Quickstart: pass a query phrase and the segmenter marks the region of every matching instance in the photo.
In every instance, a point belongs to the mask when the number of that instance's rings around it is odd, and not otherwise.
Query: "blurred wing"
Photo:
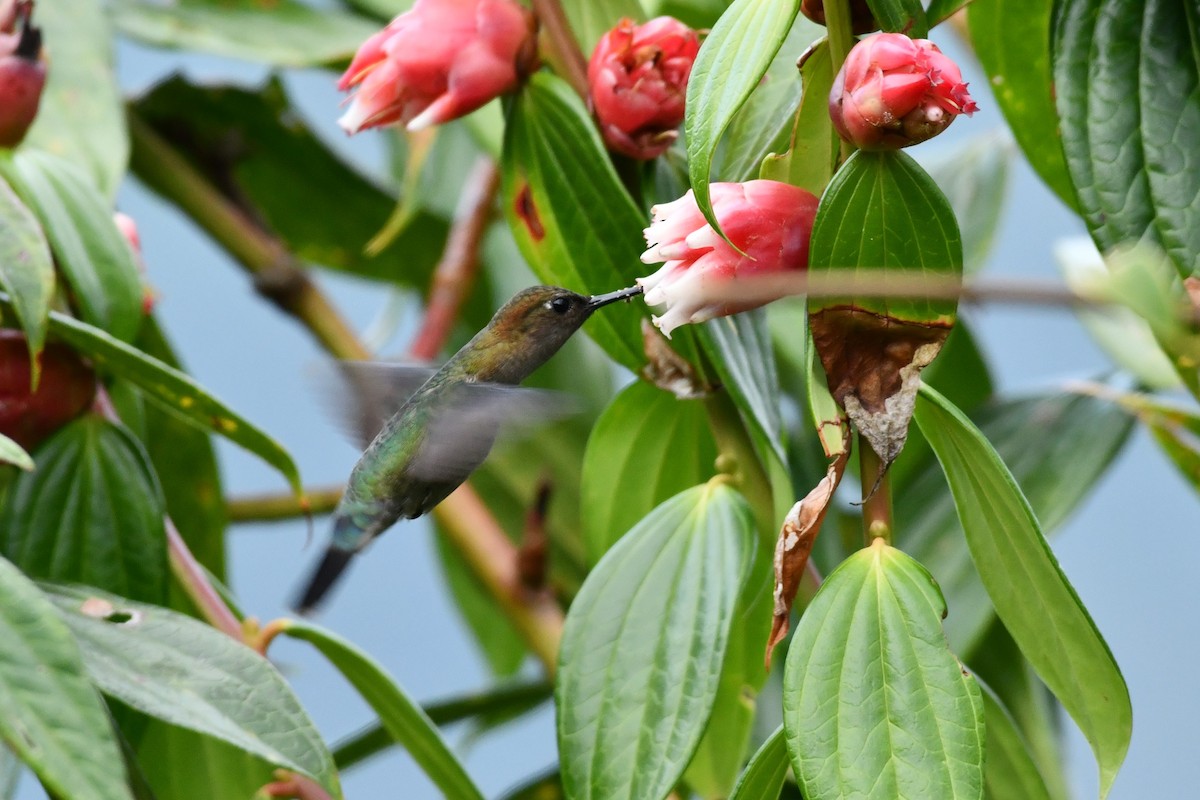
[[[435,370],[425,365],[396,363],[381,361],[331,361],[322,363],[315,372],[314,379],[324,405],[342,433],[362,449],[366,448],[390,417],[396,413],[408,398],[434,374]]]
[[[427,434],[412,465],[413,476],[427,481],[460,483],[482,464],[498,436],[523,433],[532,427],[546,424],[577,412],[578,406],[573,397],[564,393],[491,384],[468,384],[455,391],[452,399],[444,404],[432,417]]]

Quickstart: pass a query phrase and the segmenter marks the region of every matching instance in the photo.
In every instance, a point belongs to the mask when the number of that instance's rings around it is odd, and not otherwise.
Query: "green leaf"
[[[688,82],[684,123],[691,185],[698,206],[715,231],[721,230],[712,208],[709,191],[710,173],[714,157],[723,134],[747,100],[757,88],[791,29],[799,8],[798,0],[736,0],[721,16],[700,49]]]
[[[276,77],[251,90],[228,85],[199,86],[175,76],[157,86],[134,105],[138,120],[146,123],[214,181],[238,206],[250,205],[253,215],[284,241],[294,255],[323,267],[424,290],[443,248],[448,227],[445,219],[426,210],[416,210],[409,224],[379,253],[370,257],[362,250],[384,224],[396,200],[341,160],[314,135]],[[142,152],[134,151],[132,167],[143,181],[170,198],[173,194],[159,183],[159,170],[148,169]]]
[[[1076,190],[1068,173],[1062,145],[1063,139],[1054,97],[1054,82],[1049,52],[1053,0],[1040,0],[1024,3],[1018,13],[1004,0],[975,0],[968,6],[968,22],[974,49],[987,74],[993,94],[1029,164],[1050,189],[1070,208],[1077,209]]]
[[[142,320],[143,288],[132,250],[115,224],[110,205],[77,166],[67,161],[39,151],[23,151],[7,163],[0,159],[0,168],[40,220],[53,252],[58,268],[78,303],[85,321],[126,342],[133,340]]]
[[[38,471],[20,476],[10,487],[8,498],[0,512],[0,551],[31,577],[86,583],[149,602],[165,603],[167,587],[167,555],[161,493],[142,447],[126,429],[89,414],[65,426],[37,450]]]
[[[5,644],[0,653],[0,738],[33,770],[50,793],[73,800],[130,800],[121,759],[101,698],[86,677],[76,642],[42,593],[9,562],[0,557],[0,638]]]
[[[594,565],[622,536],[659,504],[687,488],[700,484],[712,475],[717,454],[702,401],[683,400],[643,382],[636,382],[622,391],[597,420],[584,455],[580,519],[588,561]]]
[[[730,800],[778,800],[789,766],[789,762],[784,728],[780,726],[763,744],[751,758],[730,796]]]
[[[793,768],[805,798],[894,798],[898,800],[926,800],[932,798],[983,798],[984,712],[978,685],[949,649],[940,624],[947,607],[930,573],[910,557],[878,540],[848,559],[826,578],[813,601],[803,613],[789,649],[784,681],[784,722]]]
[[[447,797],[482,800],[482,795],[428,717],[372,658],[352,644],[329,631],[301,622],[288,620],[283,630],[288,636],[309,642],[335,666],[379,716],[382,723],[394,740],[404,746],[413,759]]]
[[[1126,442],[1133,425],[1122,412],[1100,399],[1065,393],[1050,393],[1005,401],[982,407],[973,418],[1025,493],[1045,532],[1058,528],[1091,491]],[[904,491],[896,497],[897,528],[902,546],[933,573],[946,595],[952,612],[946,621],[947,636],[956,648],[964,653],[976,646],[993,618],[993,610],[967,548],[952,497],[947,494],[941,469],[931,459],[922,466]]]
[[[643,249],[639,234],[646,222],[620,183],[584,104],[564,82],[546,72],[536,73],[512,106],[506,126],[502,170],[505,213],[521,251],[541,281],[583,292],[599,293],[630,285],[642,271],[638,257]],[[636,371],[645,361],[639,320],[646,316],[644,303],[614,305],[594,315],[584,328],[616,361]]]
[[[819,197],[830,181],[836,165],[841,141],[834,129],[828,110],[828,97],[834,77],[827,42],[821,42],[813,48],[801,68],[803,93],[791,135],[790,148],[783,154],[770,156],[762,163],[760,178],[777,180],[801,187]]]
[[[245,645],[199,621],[164,608],[137,603],[87,587],[50,586],[45,589],[80,645],[87,669],[98,688],[127,705],[158,719],[220,739],[279,766],[308,775],[336,796],[339,785],[333,761],[320,736],[285,680],[269,661]]]
[[[918,401],[916,419],[945,471],[973,559],[996,611],[1030,663],[1078,724],[1091,745],[1099,766],[1101,797],[1106,796],[1127,751],[1132,728],[1132,712],[1125,682],[1111,653],[1048,546],[1028,501],[991,445],[964,415],[927,387]]]
[[[1091,390],[1098,397],[1109,400],[1117,406],[1135,417],[1147,427],[1152,436],[1188,482],[1200,492],[1200,415],[1190,409],[1158,401],[1151,395],[1111,391],[1100,386]],[[1080,387],[1085,390],[1092,387]]]
[[[924,8],[919,0],[867,0],[867,4],[882,30],[886,32],[904,33],[915,38],[922,38],[926,36],[930,27]]]
[[[219,580],[225,581],[225,532],[227,515],[221,479],[210,434],[159,404],[149,402],[144,409],[145,430],[142,441],[161,485],[167,511],[195,558]],[[142,328],[137,343],[143,351],[176,369],[181,368],[176,357],[154,317],[149,317]],[[184,610],[173,603],[175,610]]]
[[[929,28],[932,28],[948,19],[960,10],[975,0],[932,0],[926,10],[926,16],[928,20]]]
[[[1184,277],[1200,270],[1200,212],[1193,203],[1200,190],[1200,155],[1178,143],[1200,136],[1200,52],[1196,49],[1194,33],[1200,26],[1200,7],[1169,0],[1061,0],[1055,4],[1053,51],[1054,84],[1067,164],[1088,227],[1102,253],[1117,245],[1147,239],[1162,245]]]
[[[10,305],[3,310],[15,316],[25,333],[33,373],[30,385],[36,389],[40,371],[39,355],[44,343],[48,315],[55,288],[53,261],[43,233],[31,212],[24,206],[5,180],[0,175],[0,287],[9,295]]]
[[[561,643],[556,694],[558,740],[564,787],[572,800],[588,798],[654,800],[665,798],[680,778],[700,740],[715,699],[735,607],[754,545],[754,525],[750,508],[737,492],[718,481],[682,492],[653,511],[608,552],[590,575],[570,608]]]
[[[1023,737],[1017,727],[1015,722],[993,691],[985,685],[983,689],[983,699],[987,737],[987,761],[985,769],[985,792],[988,800],[1052,800],[1052,797]]]
[[[961,274],[963,260],[961,239],[953,210],[933,179],[905,153],[897,151],[875,152],[857,151],[839,170],[821,199],[810,245],[810,270],[841,270],[866,277],[887,270],[910,272],[917,276],[943,277]],[[869,313],[927,325],[951,326],[956,318],[957,300],[942,298],[884,298],[861,296],[850,298],[813,298],[809,300],[810,315],[827,307],[850,304]]]
[[[50,312],[50,331],[53,336],[88,356],[98,367],[130,381],[142,389],[146,397],[162,404],[163,408],[194,425],[220,434],[258,456],[281,472],[297,494],[302,494],[302,485],[297,468],[289,455],[279,444],[210,394],[190,377],[91,326],[64,315]],[[13,306],[8,298],[0,294],[0,310],[9,310]]]
[[[214,800],[218,798],[252,798],[257,791],[273,779],[274,767],[268,762],[221,740],[150,718],[136,753],[138,762],[154,792],[154,800]]]
[[[124,103],[115,74],[112,29],[104,6],[91,0],[58,0],[38,6],[35,20],[42,29],[49,65],[46,84],[36,120],[24,144],[25,148],[35,147],[67,159],[83,169],[103,195],[112,200],[125,173],[129,152]]]
[[[295,0],[276,0],[266,5],[252,0],[187,0],[166,4],[145,0],[114,0],[111,8],[116,25],[123,34],[159,47],[190,50],[284,67],[299,67],[325,65],[349,60],[361,44],[380,29],[378,24],[349,12],[328,8],[315,8]]]
[[[0,433],[0,462],[14,465],[25,471],[34,471],[34,462],[27,452],[18,444],[6,435]]]
[[[1006,199],[1009,169],[1013,148],[1007,134],[993,132],[975,138],[926,166],[930,175],[942,190],[956,214],[962,233],[965,271],[972,274],[983,267],[992,247]]]
[[[786,38],[780,47],[758,86],[732,120],[715,156],[711,180],[726,181],[744,181],[758,176],[760,165],[771,149],[787,148],[793,120],[802,96],[801,75],[797,68],[797,54],[824,36],[824,28],[801,15],[797,15]]]
[[[0,741],[0,800],[13,800],[22,770],[22,765],[13,752]]]
[[[788,464],[784,446],[785,436],[779,404],[780,392],[773,349],[764,311],[756,310],[712,320],[699,327],[699,338],[706,351],[713,360],[718,376],[745,416],[764,463],[773,456],[781,464]]]

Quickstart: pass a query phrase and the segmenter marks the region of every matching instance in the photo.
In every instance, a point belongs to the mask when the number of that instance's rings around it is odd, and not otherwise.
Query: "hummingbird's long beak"
[[[622,300],[628,299],[638,295],[642,294],[643,290],[639,284],[635,286],[609,293],[590,297],[588,304],[589,309],[594,310],[609,304]]]

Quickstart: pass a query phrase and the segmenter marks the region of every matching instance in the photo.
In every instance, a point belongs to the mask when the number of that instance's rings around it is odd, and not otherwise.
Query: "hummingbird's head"
[[[637,286],[603,295],[586,296],[558,287],[536,286],[520,291],[496,312],[487,330],[492,342],[506,351],[506,359],[513,369],[506,369],[492,380],[517,383],[554,355],[597,309],[614,302],[641,294],[642,288]]]

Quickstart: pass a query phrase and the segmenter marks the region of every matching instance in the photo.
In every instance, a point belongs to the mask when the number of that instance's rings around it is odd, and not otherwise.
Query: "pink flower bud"
[[[114,212],[113,219],[116,226],[125,240],[129,244],[134,256],[134,260],[142,280],[142,311],[146,316],[151,313],[158,300],[158,294],[146,281],[147,273],[141,247],[140,238],[135,220],[130,216],[118,211]]]
[[[369,128],[402,123],[411,131],[459,118],[516,87],[521,76],[529,70],[535,54],[535,21],[531,14],[513,0],[417,0],[410,10],[400,15],[362,45],[337,87],[344,92],[357,86],[350,107],[338,122],[350,135]]]
[[[970,115],[978,108],[970,96],[957,65],[928,40],[910,38],[902,34],[882,33],[864,38],[849,53],[832,86],[829,102],[831,119],[842,137],[862,149],[896,149],[921,142],[945,130],[959,113]]]
[[[664,15],[639,26],[626,17],[601,38],[592,55],[588,69],[590,101],[608,148],[635,159],[650,160],[664,153],[678,137],[677,128],[683,120],[687,82],[700,45],[697,33],[676,19]]]
[[[0,147],[15,148],[24,138],[36,116],[46,78],[45,64],[40,60],[41,42],[41,31],[30,23],[30,5],[20,4],[13,7],[13,13],[22,17],[20,34],[0,34]]]
[[[752,276],[807,268],[809,242],[819,200],[809,192],[788,184],[767,180],[754,180],[744,183],[710,183],[712,206],[722,229],[738,249],[730,246],[706,221],[698,208],[692,190],[676,201],[654,206],[652,225],[644,231],[649,248],[640,258],[646,263],[667,262],[655,273],[637,281],[645,290],[645,302],[650,305],[666,305],[666,313],[652,319],[666,335],[682,324],[697,323],[761,306],[778,297],[744,293],[736,298],[722,297],[723,285]]]

